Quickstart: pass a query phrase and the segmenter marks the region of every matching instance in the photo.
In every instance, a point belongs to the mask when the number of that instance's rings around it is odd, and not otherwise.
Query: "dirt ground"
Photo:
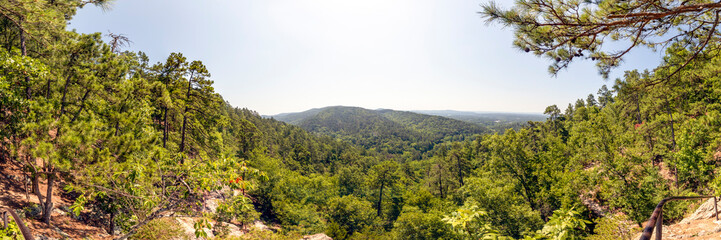
[[[55,209],[52,214],[52,225],[49,226],[39,220],[27,217],[23,220],[36,238],[37,239],[46,239],[50,238],[59,239],[114,239],[103,228],[72,218],[69,214],[61,209],[62,205],[66,207],[71,205],[72,201],[58,194],[61,191],[56,187],[53,192],[53,202]],[[26,178],[18,167],[7,163],[0,163],[0,202],[0,206],[17,210],[22,211],[29,208],[33,203],[37,204],[38,200],[36,196],[30,193],[26,195],[26,191],[24,183]],[[40,191],[44,194],[47,189],[45,183],[41,182],[40,187]]]
[[[702,219],[689,221],[688,223],[678,223],[663,227],[663,231],[662,235],[663,239],[678,239],[701,240],[721,239],[721,221],[717,221],[715,217],[708,219]]]

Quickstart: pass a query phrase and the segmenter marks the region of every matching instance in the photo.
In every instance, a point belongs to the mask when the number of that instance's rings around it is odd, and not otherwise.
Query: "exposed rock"
[[[205,212],[212,213],[216,213],[220,202],[224,199],[224,197],[221,192],[222,191],[211,191],[213,192],[206,193],[203,197],[203,206],[202,211]]]
[[[62,210],[57,208],[53,208],[52,212],[55,214],[57,214],[63,216],[67,214],[67,212],[63,211]]]
[[[325,234],[321,233],[317,233],[319,234],[309,235],[303,236],[302,240],[334,240]]]
[[[585,206],[595,214],[598,216],[602,217],[608,214],[608,209],[605,208],[598,203],[594,196],[596,192],[592,192],[588,194],[582,194],[579,196]]]
[[[273,231],[276,229],[273,229],[264,224],[262,221],[258,220],[255,220],[250,226],[250,227],[255,228],[260,230],[264,230]]]
[[[715,199],[711,198],[705,202],[690,216],[682,220],[681,223],[688,223],[693,220],[704,219],[706,219],[711,218],[716,216],[716,212],[714,208],[714,200]],[[721,210],[721,206],[717,202],[717,207],[720,211]]]

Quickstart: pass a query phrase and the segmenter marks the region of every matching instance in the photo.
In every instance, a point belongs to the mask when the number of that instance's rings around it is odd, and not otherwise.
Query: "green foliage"
[[[333,221],[326,226],[328,226],[326,230],[325,231],[326,234],[333,239],[338,239],[340,240],[347,239],[349,235],[349,232],[347,228]]]
[[[556,240],[566,240],[583,239],[582,236],[586,229],[586,225],[591,223],[590,221],[583,219],[580,213],[571,208],[572,209],[559,209],[553,212],[553,216],[549,217],[549,221],[544,226],[540,233],[544,236]]]
[[[393,232],[394,239],[445,239],[457,239],[458,237],[452,229],[450,225],[445,223],[441,218],[441,212],[435,212],[425,213],[414,207],[404,207],[403,210],[398,218],[394,223]]]
[[[721,194],[721,176],[717,175],[716,176],[710,185],[712,190],[713,190],[715,196],[720,196]]]
[[[9,218],[7,227],[2,227],[4,226],[0,225],[0,240],[20,240],[24,239],[22,234],[18,226],[12,218]]]
[[[211,225],[207,218],[204,218],[204,217],[194,221],[193,229],[194,227],[194,233],[196,238],[206,238],[208,237],[206,231],[206,229],[210,229]]]
[[[594,228],[594,234],[588,237],[589,240],[631,240],[635,238],[637,233],[641,231],[639,227],[629,221],[625,215],[609,215],[604,217],[596,219],[596,224]]]
[[[331,222],[329,229],[336,237],[350,236],[367,228],[372,226],[376,217],[370,202],[363,200],[351,195],[331,198],[328,203],[328,207],[327,214],[328,218]],[[343,230],[347,231],[347,235],[342,233],[333,233]]]
[[[250,199],[242,195],[238,195],[231,198],[219,204],[215,217],[215,220],[219,222],[230,222],[234,220],[239,223],[243,226],[254,221],[258,219],[260,214],[257,212],[255,210]]]
[[[498,175],[491,173],[486,173],[485,176],[469,178],[467,184],[459,190],[459,194],[465,199],[473,199],[479,208],[483,209],[487,212],[488,220],[502,235],[518,238],[522,237],[524,233],[534,231],[544,224],[538,212],[532,210],[525,201],[521,195],[516,192],[512,184],[508,184],[508,180],[496,177]]]
[[[687,121],[680,127],[677,144],[678,144],[678,150],[674,155],[672,163],[678,175],[678,181],[689,185],[689,187],[698,188],[703,184],[712,180],[713,172],[715,165],[713,158],[710,153],[713,153],[714,148],[718,147],[721,139],[718,130],[721,126],[721,119],[718,112],[708,112],[704,115]]]
[[[487,214],[485,211],[478,209],[477,205],[471,201],[467,201],[463,206],[452,212],[450,216],[446,216],[441,220],[451,225],[452,229],[465,239],[512,239],[512,238],[499,235],[493,228],[490,223],[486,222],[485,219]]]
[[[140,239],[144,240],[155,239],[161,240],[180,239],[190,239],[185,234],[184,230],[177,224],[179,223],[171,218],[160,218],[151,221],[147,224],[139,229],[136,234],[135,234],[130,238],[135,239]]]

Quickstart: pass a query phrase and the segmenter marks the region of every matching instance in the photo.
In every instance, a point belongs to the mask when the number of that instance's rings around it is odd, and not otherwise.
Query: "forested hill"
[[[328,136],[362,146],[368,149],[373,148],[388,153],[399,153],[410,150],[425,152],[432,149],[434,144],[444,141],[463,140],[474,135],[491,132],[486,128],[478,125],[444,117],[421,114],[410,112],[390,110],[388,109],[372,110],[355,107],[335,106],[309,110],[298,113],[290,113],[273,116],[274,119],[297,125],[306,130],[314,133]]]

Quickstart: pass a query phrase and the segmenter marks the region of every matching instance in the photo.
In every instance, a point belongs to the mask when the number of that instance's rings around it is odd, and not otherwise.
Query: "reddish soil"
[[[52,214],[51,226],[47,225],[40,220],[27,217],[23,220],[36,238],[40,235],[58,239],[68,238],[73,239],[81,239],[85,238],[96,239],[114,239],[103,229],[75,219],[71,217],[65,212],[57,208],[64,206],[70,206],[73,200],[61,195],[61,189],[55,187],[53,191],[53,202],[55,209]],[[33,203],[38,205],[38,200],[36,196],[30,193],[26,195],[26,191],[24,183],[26,177],[19,167],[8,163],[4,163],[0,162],[0,194],[0,206],[20,210],[30,207]],[[41,182],[40,186],[40,190],[44,195],[47,190],[45,182]],[[68,235],[62,236],[60,232]],[[62,184],[55,184],[57,186]],[[28,185],[28,191],[30,186]]]

